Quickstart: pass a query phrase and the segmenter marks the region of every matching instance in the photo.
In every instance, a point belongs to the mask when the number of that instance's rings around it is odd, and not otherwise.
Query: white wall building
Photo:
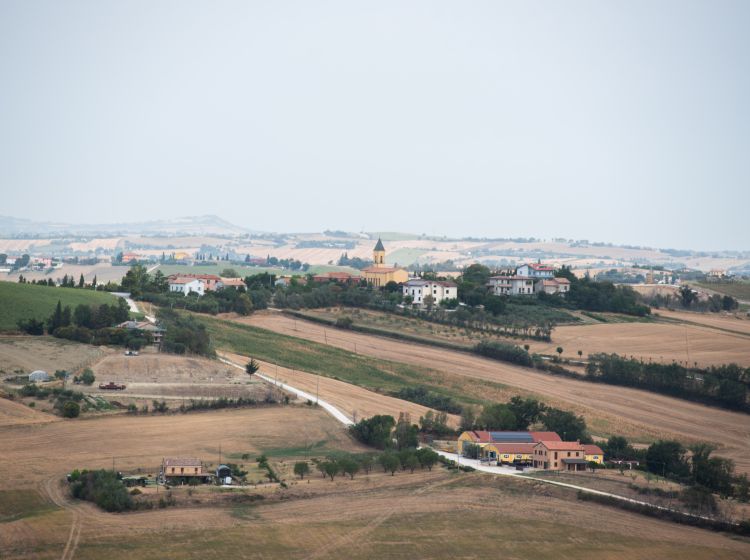
[[[494,295],[532,295],[543,291],[549,294],[566,294],[570,288],[570,282],[566,278],[554,278],[554,267],[537,263],[523,265],[517,268],[514,274],[509,274],[490,277],[487,286]]]
[[[513,275],[515,276],[504,276],[499,276],[489,277],[488,285],[494,295],[530,295],[534,293],[535,283],[535,279],[527,276]]]
[[[187,277],[176,277],[169,280],[169,288],[170,292],[180,292],[186,295],[193,293],[203,296],[205,292],[205,284],[202,279]]]
[[[428,295],[432,296],[434,305],[437,305],[444,300],[457,298],[457,285],[451,282],[431,280],[413,279],[406,282],[403,286],[403,297],[410,296],[414,305],[420,307],[424,305],[424,300]]]

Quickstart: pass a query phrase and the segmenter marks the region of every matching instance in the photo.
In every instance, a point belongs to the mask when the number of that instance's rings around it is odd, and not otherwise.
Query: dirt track
[[[619,419],[628,423],[642,426],[645,433],[659,432],[664,437],[671,435],[686,441],[709,441],[721,446],[720,454],[734,459],[739,472],[750,472],[750,417],[744,414],[727,411],[634,389],[597,384],[552,376],[463,353],[340,330],[326,329],[328,336],[324,335],[322,326],[299,319],[295,321],[277,313],[263,312],[239,321],[285,334],[322,342],[327,338],[328,343],[352,351],[355,344],[359,353],[442,370],[471,379],[484,379],[502,383],[579,407],[610,416],[615,423]]]
[[[417,423],[420,416],[424,415],[430,409],[420,405],[385,395],[379,394],[349,383],[297,370],[293,370],[265,362],[259,362],[261,366],[261,373],[314,395],[319,391],[320,398],[325,400],[343,412],[352,419],[359,419],[369,417],[376,414],[388,414],[396,418],[403,412],[410,414],[412,422]],[[246,363],[249,358],[236,354],[221,351],[220,355],[238,364]],[[454,415],[449,415],[450,424],[457,427],[459,419]]]

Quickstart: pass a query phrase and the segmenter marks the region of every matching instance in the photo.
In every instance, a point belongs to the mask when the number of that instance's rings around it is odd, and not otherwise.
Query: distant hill
[[[133,234],[140,235],[239,235],[257,232],[233,224],[215,215],[205,215],[178,218],[169,220],[161,220],[127,223],[101,224],[72,224],[61,222],[37,221],[0,215],[0,237],[19,237],[27,235],[31,237],[40,237],[56,235],[67,235],[108,236]]]
[[[52,287],[40,285],[0,282],[0,332],[10,332],[17,331],[17,320],[34,318],[45,321],[53,312],[59,299],[63,306],[69,305],[73,308],[80,304],[99,305],[105,303],[110,305],[116,302],[117,297],[107,292],[82,289]]]

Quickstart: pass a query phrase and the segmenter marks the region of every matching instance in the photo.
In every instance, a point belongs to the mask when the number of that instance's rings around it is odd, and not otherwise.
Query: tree
[[[252,375],[256,373],[260,368],[260,366],[257,361],[253,358],[251,358],[251,360],[246,364],[245,369],[246,373],[250,375]]]
[[[353,479],[355,474],[360,470],[360,464],[352,458],[347,456],[342,458],[338,461],[341,471],[345,474],[350,476],[350,479]]]
[[[686,450],[678,441],[660,440],[650,445],[646,452],[646,463],[647,467],[650,472],[673,478],[682,479],[686,479],[690,473],[690,467],[686,459]]]
[[[469,431],[475,429],[476,425],[476,412],[473,406],[466,406],[461,410],[460,425],[460,429],[463,431]]]
[[[32,335],[39,336],[44,334],[44,322],[37,319],[31,318],[27,320],[18,320],[17,323],[19,330],[27,334]]]
[[[583,352],[582,350],[578,350],[577,353],[580,359],[582,356]]]
[[[424,447],[417,450],[417,458],[422,467],[426,467],[430,472],[434,465],[439,461],[439,455],[435,451],[426,447]]]
[[[359,462],[362,469],[368,475],[372,469],[374,460],[372,454],[364,454],[359,457]]]
[[[86,385],[92,385],[95,380],[95,376],[93,372],[90,368],[86,368],[83,372],[80,377],[80,381]]]
[[[60,300],[58,300],[55,310],[48,320],[47,323],[47,329],[49,333],[53,334],[55,330],[63,325],[63,316],[62,305]]]
[[[516,425],[514,429],[523,430],[527,430],[530,425],[538,421],[545,409],[545,405],[537,400],[532,398],[525,399],[516,395],[509,402],[507,406],[514,415],[516,420]]]
[[[398,421],[395,427],[395,433],[394,433],[398,449],[416,448],[418,444],[418,427],[412,424],[408,414],[401,413]]]
[[[485,309],[494,316],[500,315],[504,312],[506,308],[506,304],[505,299],[499,296],[495,295],[489,295],[485,298],[484,303]]]
[[[557,352],[559,356],[561,356],[563,352],[563,348],[559,346],[556,348],[556,352]]]
[[[308,474],[310,470],[309,465],[307,461],[301,461],[294,464],[294,474],[299,476],[301,480]]]
[[[516,429],[517,424],[517,420],[514,414],[506,404],[492,404],[484,407],[478,419],[477,424],[482,429],[503,431]]]
[[[553,408],[548,408],[540,418],[546,430],[552,431],[558,433],[564,441],[579,441],[586,442],[590,441],[590,436],[588,435],[585,420],[581,417],[569,412]]]
[[[68,401],[64,403],[62,409],[62,413],[63,417],[68,418],[77,418],[80,414],[80,408],[79,404],[73,401]]]
[[[724,496],[731,495],[732,491],[733,475],[734,466],[731,460],[719,457],[711,457],[711,453],[716,449],[712,444],[702,443],[690,447],[692,454],[690,459],[693,479],[694,483],[720,493]]]
[[[234,311],[239,314],[244,316],[250,315],[253,311],[253,304],[251,298],[245,293],[241,293],[237,298],[234,305]]]
[[[83,288],[85,286],[85,282],[83,273],[82,272],[79,279],[78,286],[79,288]]]
[[[323,462],[323,469],[325,474],[331,478],[331,481],[333,481],[335,476],[340,473],[340,468],[338,462],[330,460]]]
[[[405,454],[401,460],[403,470],[409,469],[412,474],[416,468],[420,466],[419,460],[416,454],[413,450],[409,450]]]
[[[679,288],[678,293],[682,306],[686,308],[690,307],[693,302],[697,299],[697,293],[688,286],[684,285]]]
[[[400,466],[400,462],[398,458],[395,454],[388,452],[381,454],[379,462],[385,472],[391,472],[392,476],[393,476]]]
[[[428,311],[431,311],[434,306],[435,300],[435,298],[430,294],[429,294],[424,297],[423,302],[424,306],[426,307]]]
[[[384,449],[392,447],[392,439],[391,434],[395,426],[396,422],[392,416],[388,415],[376,415],[370,418],[364,419],[349,428],[352,434],[358,441],[379,449]]]
[[[73,313],[73,321],[77,326],[91,328],[93,327],[93,316],[91,307],[87,305],[83,304],[78,304]]]

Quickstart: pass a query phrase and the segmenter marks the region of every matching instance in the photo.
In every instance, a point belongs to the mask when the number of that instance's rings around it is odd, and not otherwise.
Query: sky
[[[398,231],[455,236],[567,238],[703,250],[750,248],[750,1],[500,1],[254,2],[1,0],[0,5],[0,216],[79,223],[128,222],[212,213],[251,229],[270,231]]]

